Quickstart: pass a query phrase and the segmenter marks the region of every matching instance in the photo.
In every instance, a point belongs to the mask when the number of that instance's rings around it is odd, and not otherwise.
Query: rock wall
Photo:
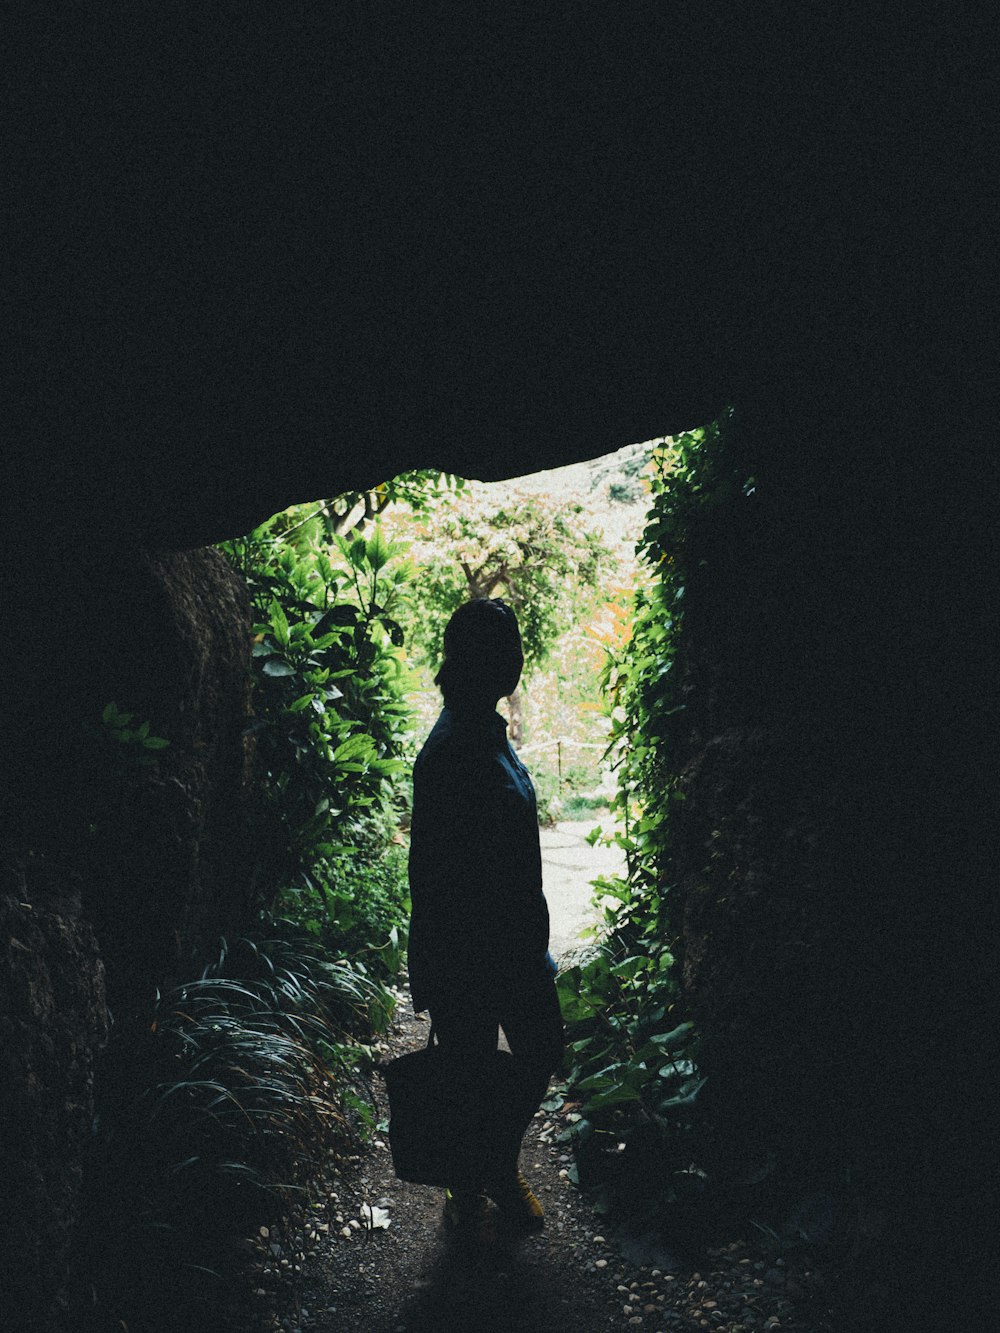
[[[151,987],[193,973],[219,938],[245,926],[255,905],[257,850],[250,791],[252,751],[244,733],[249,715],[249,604],[244,586],[218,553],[208,549],[170,554],[141,554],[122,591],[118,617],[127,651],[114,662],[111,678],[102,671],[104,695],[152,724],[152,730],[171,744],[156,754],[156,768],[128,771],[105,796],[107,813],[93,838],[86,900],[107,960],[110,1003],[118,1018],[143,1012]]]
[[[92,1131],[95,1063],[108,1031],[103,967],[92,928],[81,912],[79,885],[30,858],[0,873],[0,1256],[0,1317],[5,1327],[23,1333],[50,1329],[58,1316],[78,1213],[84,1154]]]
[[[249,608],[246,590],[220,554],[210,549],[164,554],[129,548],[89,551],[53,590],[45,621],[57,630],[26,642],[19,659],[22,708],[7,736],[21,780],[12,792],[9,816],[22,846],[44,851],[49,861],[83,877],[83,904],[96,931],[108,971],[109,1002],[119,1021],[146,1004],[154,986],[192,969],[208,942],[246,921],[252,906],[256,849],[250,799],[251,750],[244,735],[249,709]],[[170,742],[164,749],[146,750],[139,741],[116,741],[101,716],[111,702],[131,717],[130,730],[148,722],[150,734]],[[26,606],[23,614],[37,624],[37,609]],[[54,654],[63,654],[54,677]]]
[[[996,719],[990,643],[996,642],[995,612],[982,591],[997,563],[986,514],[995,482],[987,422],[896,418],[890,428],[861,404],[837,411],[778,398],[742,412],[742,467],[757,480],[754,497],[713,513],[691,537],[682,662],[688,697],[675,742],[686,798],[679,806],[676,873],[684,936],[684,981],[703,1038],[708,1100],[719,1128],[720,1154],[736,1164],[775,1158],[808,1170],[834,1166],[886,1214],[878,1280],[918,1304],[948,1288],[960,1307],[992,1269],[983,1263],[981,1230],[992,1130],[968,1108],[988,1104],[986,1069],[997,1047],[990,1017],[995,923],[993,806],[998,786],[989,754]],[[933,443],[958,427],[966,444],[961,464],[942,470]]]
[[[260,872],[268,854],[250,799],[251,749],[244,735],[249,709],[249,604],[244,584],[213,549],[156,555],[140,548],[91,549],[45,593],[45,616],[39,616],[37,584],[27,577],[7,601],[11,624],[30,627],[18,656],[4,736],[11,770],[19,775],[5,793],[4,895],[0,901],[0,1014],[3,1072],[0,1089],[3,1266],[16,1282],[8,1309],[23,1307],[25,1327],[44,1329],[63,1292],[80,1194],[84,1151],[96,1109],[106,1113],[130,1094],[130,1049],[148,1022],[155,991],[197,973],[218,948],[219,938],[243,931],[258,903]],[[101,717],[109,701],[170,743],[161,750],[115,739]]]

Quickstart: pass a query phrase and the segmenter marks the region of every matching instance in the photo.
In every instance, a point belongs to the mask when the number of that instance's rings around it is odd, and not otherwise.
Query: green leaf
[[[389,635],[390,641],[394,647],[402,647],[405,641],[405,635],[402,626],[395,620],[388,617],[383,617],[382,622]]]
[[[660,1067],[658,1073],[659,1078],[666,1080],[672,1078],[691,1076],[694,1072],[694,1066],[692,1061],[686,1060],[679,1060]]]
[[[584,1079],[578,1085],[580,1091],[586,1091],[597,1089],[603,1089],[616,1084],[620,1081],[617,1077],[621,1071],[627,1068],[624,1062],[616,1061]]]
[[[170,746],[170,741],[166,738],[155,736],[146,736],[143,740],[143,745],[146,749],[155,750],[165,749]]]
[[[648,968],[651,964],[651,960],[644,956],[632,956],[611,967],[612,974],[622,979],[631,980],[640,972]]]
[[[699,1093],[706,1080],[702,1077],[685,1085],[685,1090],[678,1094],[661,1100],[657,1104],[657,1110],[661,1115],[671,1111],[689,1108],[695,1104]]]
[[[373,535],[368,540],[366,546],[366,554],[368,563],[373,571],[377,572],[383,568],[389,559],[389,551],[381,530],[380,525],[376,525]]]
[[[640,1093],[637,1089],[624,1084],[620,1084],[605,1092],[599,1092],[587,1102],[588,1110],[595,1110],[628,1102],[640,1101]]]
[[[356,567],[362,567],[367,559],[368,545],[364,537],[357,537],[350,544],[348,551],[348,558],[351,564]]]
[[[292,676],[296,674],[295,668],[283,659],[274,657],[268,660],[263,667],[263,674],[270,677],[285,677]]]
[[[582,1039],[569,1043],[569,1049],[576,1053],[578,1053],[590,1047],[598,1044],[601,1039],[596,1034]]]
[[[102,719],[105,724],[111,727],[120,728],[127,726],[132,720],[134,715],[127,712],[120,712],[116,704],[112,702],[106,705],[102,713]]]
[[[357,608],[350,604],[340,603],[323,613],[315,622],[313,626],[313,637],[324,635],[336,628],[343,629],[357,622],[359,614]]]
[[[341,763],[346,760],[375,758],[376,754],[375,746],[370,736],[363,734],[354,734],[341,743],[335,750],[333,757],[336,762]]]
[[[282,647],[288,647],[290,636],[289,623],[283,608],[277,600],[272,600],[270,606],[270,617],[275,641]]]
[[[575,995],[559,987],[557,991],[563,1020],[568,1023],[581,1021],[592,1016],[597,1006],[584,996]]]

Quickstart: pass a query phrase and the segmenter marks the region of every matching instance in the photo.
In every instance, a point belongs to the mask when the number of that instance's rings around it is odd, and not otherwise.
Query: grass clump
[[[387,1022],[382,987],[344,961],[331,961],[309,937],[286,930],[269,938],[235,940],[199,977],[158,996],[142,1049],[120,1052],[112,1042],[101,1081],[103,1096],[88,1166],[82,1252],[75,1283],[79,1327],[99,1333],[108,1328],[165,1333],[224,1327],[232,1282],[243,1261],[237,1241],[267,1219],[293,1220],[309,1202],[307,1180],[322,1178],[356,1140],[344,1094],[362,1085],[372,1052],[351,1033],[369,1031],[372,1017]],[[229,1316],[237,1328],[245,1314],[233,1309]]]

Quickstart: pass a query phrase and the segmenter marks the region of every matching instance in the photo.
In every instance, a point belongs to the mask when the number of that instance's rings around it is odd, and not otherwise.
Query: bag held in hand
[[[471,1070],[467,1065],[455,1064],[439,1045],[435,1045],[433,1028],[426,1048],[392,1059],[383,1069],[390,1107],[389,1142],[395,1174],[402,1180],[441,1187],[474,1188],[493,1178],[512,1146],[507,1143],[515,1088],[513,1056],[497,1049],[481,1069]]]

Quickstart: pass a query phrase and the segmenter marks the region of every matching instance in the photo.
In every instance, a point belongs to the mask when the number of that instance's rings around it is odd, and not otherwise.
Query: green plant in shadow
[[[134,714],[122,711],[115,702],[109,702],[102,711],[100,727],[92,726],[88,728],[89,733],[98,743],[109,760],[108,767],[122,773],[133,767],[153,767],[158,761],[158,752],[170,747],[170,740],[152,733],[150,720],[145,720],[136,724]]]
[[[373,1053],[355,1034],[369,1030],[372,1014],[382,1006],[381,988],[346,963],[331,961],[308,937],[286,931],[274,937],[223,942],[218,959],[200,976],[158,996],[143,1047],[124,1054],[113,1049],[100,1081],[104,1092],[89,1164],[85,1228],[91,1304],[132,1328],[144,1328],[147,1308],[169,1289],[176,1310],[158,1313],[155,1329],[204,1327],[205,1309],[218,1300],[238,1258],[232,1242],[264,1219],[292,1218],[309,1201],[309,1183],[356,1140],[351,1102],[362,1102]]]
[[[671,828],[684,794],[674,745],[676,721],[686,704],[676,667],[686,583],[685,551],[688,533],[706,510],[739,498],[742,486],[726,451],[727,418],[664,443],[653,454],[652,504],[639,548],[648,576],[635,593],[631,634],[624,642],[607,644],[603,676],[604,708],[610,727],[608,756],[618,773],[618,789],[612,803],[619,825],[610,838],[623,850],[626,866],[625,875],[595,880],[595,898],[602,908],[603,922],[590,955],[558,977],[558,989],[569,1040],[568,1077],[572,1094],[582,1101],[580,1116],[566,1136],[591,1152],[595,1142],[627,1141],[633,1133],[654,1146],[660,1165],[661,1198],[674,1198],[671,1172],[683,1174],[686,1130],[691,1125],[705,1081],[697,1066],[697,1034],[684,1006],[679,973],[683,944],[672,896]]]

